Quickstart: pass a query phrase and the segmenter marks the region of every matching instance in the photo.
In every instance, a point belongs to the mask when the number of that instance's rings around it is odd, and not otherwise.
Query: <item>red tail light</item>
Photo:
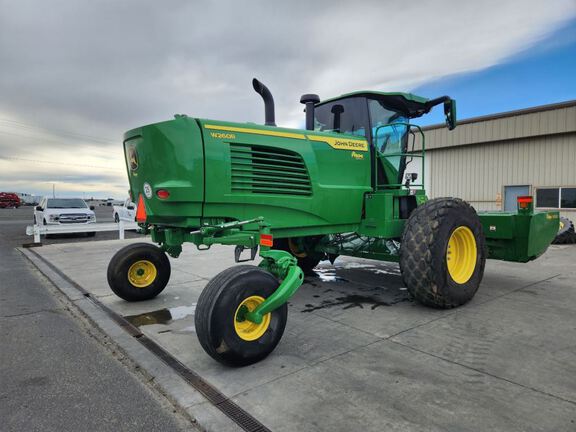
[[[525,209],[529,207],[533,202],[533,197],[531,196],[518,196],[517,201],[518,203],[518,207],[521,209]]]
[[[273,245],[273,236],[270,234],[261,234],[260,237],[260,244],[261,246],[265,246],[272,247]]]
[[[161,189],[157,191],[156,194],[159,199],[167,199],[170,195],[169,191],[162,189]]]
[[[147,218],[147,216],[144,201],[142,194],[140,194],[139,197],[137,207],[136,218],[137,222],[141,223],[145,223]]]

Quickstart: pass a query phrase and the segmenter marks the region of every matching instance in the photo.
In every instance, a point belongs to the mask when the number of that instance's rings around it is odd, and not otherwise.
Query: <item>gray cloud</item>
[[[574,0],[528,0],[462,2],[445,0],[407,3],[399,1],[252,1],[124,1],[102,0],[87,2],[59,0],[49,2],[25,0],[0,1],[0,117],[44,127],[43,133],[19,127],[8,128],[0,123],[0,156],[42,155],[44,159],[52,157],[47,150],[78,152],[67,157],[109,159],[122,170],[120,142],[123,131],[139,125],[164,120],[179,112],[206,118],[261,122],[263,115],[262,103],[252,90],[250,80],[255,75],[270,87],[276,99],[278,123],[295,127],[302,118],[302,106],[298,104],[300,94],[317,91],[323,98],[358,89],[406,90],[439,77],[486,68],[534,44],[576,14]],[[103,138],[103,143],[55,133],[55,129]]]

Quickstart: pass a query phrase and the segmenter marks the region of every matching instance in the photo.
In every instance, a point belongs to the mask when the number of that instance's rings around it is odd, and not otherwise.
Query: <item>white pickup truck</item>
[[[122,205],[117,205],[113,206],[113,217],[115,222],[117,223],[121,220],[130,222],[134,222],[136,214],[136,205],[128,197]]]
[[[83,199],[75,198],[53,198],[43,197],[34,210],[34,224],[52,225],[91,224],[96,222],[94,207],[89,207]],[[87,236],[94,236],[96,232],[88,232]]]

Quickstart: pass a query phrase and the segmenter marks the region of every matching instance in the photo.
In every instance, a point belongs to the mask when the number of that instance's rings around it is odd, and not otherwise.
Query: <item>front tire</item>
[[[400,254],[400,266],[404,282],[415,300],[427,306],[444,309],[448,309],[465,304],[473,298],[482,280],[486,257],[485,242],[481,222],[473,207],[461,199],[453,198],[439,198],[428,201],[414,210],[410,216],[403,233]]]
[[[154,298],[165,288],[170,278],[171,270],[170,261],[164,252],[157,246],[146,243],[135,243],[122,248],[114,255],[109,264],[107,274],[108,283],[113,292],[121,298],[131,302],[147,300]]]
[[[279,282],[272,274],[258,267],[246,265],[240,265],[225,270],[212,279],[206,286],[199,297],[195,313],[195,328],[200,343],[206,353],[219,362],[229,366],[244,366],[255,363],[265,358],[275,349],[283,334],[287,319],[287,303],[265,315],[262,324],[256,324],[242,318],[241,314],[242,308],[252,311],[278,288]]]

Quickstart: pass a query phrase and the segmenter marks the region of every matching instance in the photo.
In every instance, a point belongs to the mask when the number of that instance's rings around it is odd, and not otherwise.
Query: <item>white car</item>
[[[77,198],[50,198],[44,197],[35,208],[34,215],[34,223],[46,225],[71,224],[86,224],[95,223],[96,219],[94,211],[94,207],[89,207],[84,200]]]
[[[113,208],[113,217],[115,222],[117,223],[121,220],[129,222],[134,222],[136,215],[136,205],[132,202],[130,198],[127,198],[122,205],[115,205]]]

